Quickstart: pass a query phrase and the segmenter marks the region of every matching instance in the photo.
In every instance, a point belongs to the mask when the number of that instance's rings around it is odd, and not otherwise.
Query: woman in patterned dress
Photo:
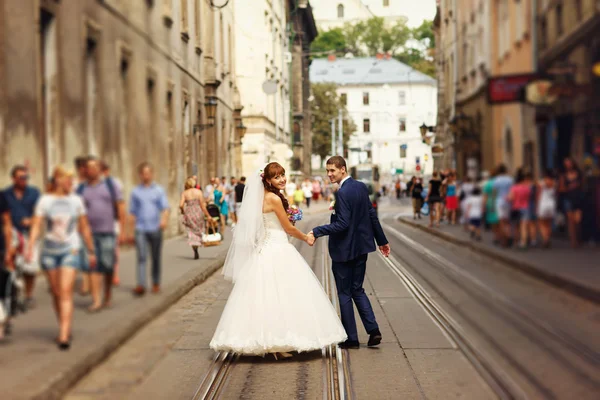
[[[202,191],[196,188],[196,180],[193,178],[188,178],[185,183],[185,189],[182,193],[180,201],[181,221],[187,230],[188,234],[188,243],[192,248],[194,252],[194,259],[199,259],[198,247],[202,245],[202,237],[205,227],[204,223],[205,215],[209,215],[207,210],[206,205]],[[209,223],[214,223],[211,218],[208,218]]]

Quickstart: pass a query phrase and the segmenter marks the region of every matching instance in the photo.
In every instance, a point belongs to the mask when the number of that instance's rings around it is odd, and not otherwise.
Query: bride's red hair
[[[266,190],[277,195],[282,200],[284,209],[287,211],[289,207],[289,203],[285,196],[281,192],[280,190],[272,186],[269,182],[274,177],[285,174],[285,170],[279,163],[275,162],[270,162],[264,169],[262,181],[264,186]]]

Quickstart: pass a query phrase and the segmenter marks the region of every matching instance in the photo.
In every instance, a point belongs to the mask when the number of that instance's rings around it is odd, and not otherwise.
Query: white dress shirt
[[[346,181],[352,177],[350,176],[345,177],[339,184],[340,190],[341,188],[345,181]]]

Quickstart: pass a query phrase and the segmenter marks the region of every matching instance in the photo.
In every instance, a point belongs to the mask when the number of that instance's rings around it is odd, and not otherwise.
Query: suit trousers
[[[336,284],[340,306],[341,316],[342,323],[350,341],[358,341],[358,336],[353,304],[355,304],[363,324],[368,334],[379,328],[370,302],[364,290],[363,285],[366,271],[366,267],[368,255],[366,254],[352,260],[345,262],[332,262],[332,268]]]

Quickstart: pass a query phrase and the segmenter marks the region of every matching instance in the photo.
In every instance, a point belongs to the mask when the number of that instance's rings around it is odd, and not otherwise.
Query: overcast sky
[[[403,5],[405,5],[403,13],[408,17],[408,27],[416,27],[420,25],[425,18],[431,20],[435,17],[436,9],[435,0],[392,0],[398,2],[399,2]]]

